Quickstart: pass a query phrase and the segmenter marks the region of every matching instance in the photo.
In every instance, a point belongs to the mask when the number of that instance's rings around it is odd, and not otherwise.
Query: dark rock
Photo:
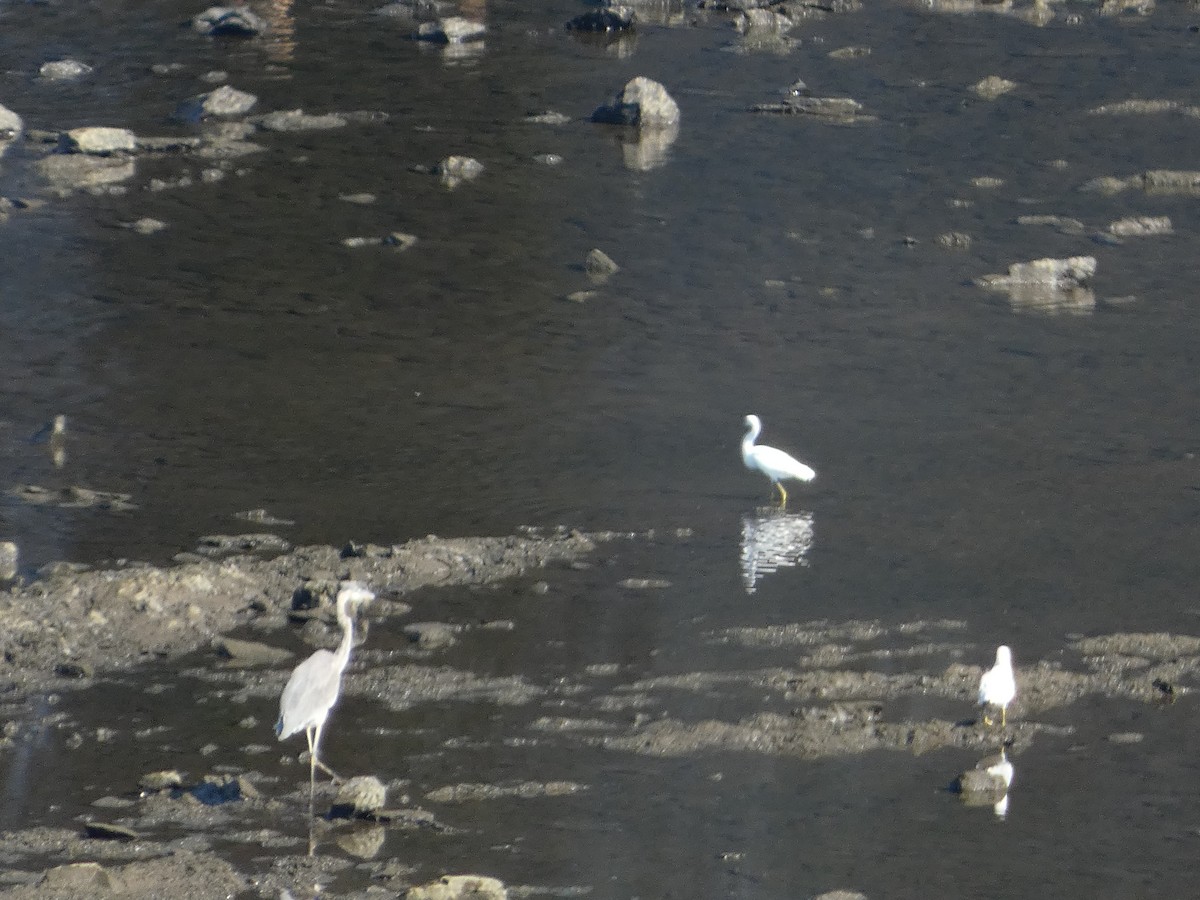
[[[633,29],[635,25],[636,15],[632,8],[625,6],[617,6],[587,12],[576,17],[567,22],[565,27],[569,30],[592,32],[609,33],[627,31]]]
[[[127,842],[140,839],[140,834],[131,828],[114,824],[98,822],[87,822],[84,827],[85,835],[91,839],[112,840]]]

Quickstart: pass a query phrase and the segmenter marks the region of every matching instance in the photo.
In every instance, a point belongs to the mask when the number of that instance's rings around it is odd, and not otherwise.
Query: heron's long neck
[[[354,626],[353,619],[345,609],[339,609],[338,620],[343,630],[342,639],[335,653],[335,659],[339,672],[346,667],[352,647]]]

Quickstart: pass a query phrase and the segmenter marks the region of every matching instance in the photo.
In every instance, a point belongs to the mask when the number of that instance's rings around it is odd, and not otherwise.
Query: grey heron
[[[760,471],[767,476],[779,491],[781,496],[780,506],[786,505],[788,494],[781,483],[782,479],[795,479],[807,482],[816,478],[816,471],[778,448],[754,444],[762,429],[762,422],[757,415],[747,415],[744,420],[747,431],[741,446],[743,462],[748,469]]]
[[[350,658],[354,629],[353,615],[359,605],[374,599],[374,594],[358,582],[348,581],[341,584],[336,599],[336,618],[342,629],[342,638],[335,652],[319,649],[296,667],[283,690],[280,702],[280,717],[276,725],[276,735],[281,741],[302,730],[306,733],[310,755],[310,811],[315,793],[315,774],[318,764],[328,772],[328,768],[319,762],[320,739],[329,713],[338,700],[343,672]]]

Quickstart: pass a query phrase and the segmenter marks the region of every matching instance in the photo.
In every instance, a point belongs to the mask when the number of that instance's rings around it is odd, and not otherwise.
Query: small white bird
[[[1002,713],[1002,728],[1006,725],[1006,706],[1015,698],[1016,686],[1012,663],[1011,649],[1007,646],[1001,645],[996,650],[996,661],[993,667],[984,673],[981,679],[978,697],[979,704],[984,707],[984,724],[991,725],[992,721],[987,715],[987,706],[1000,706]]]
[[[755,441],[761,432],[763,424],[757,415],[747,415],[744,420],[747,431],[741,446],[743,462],[748,469],[760,471],[768,477],[774,486],[779,489],[781,497],[780,506],[786,505],[788,494],[780,482],[784,479],[793,479],[809,482],[816,478],[816,472],[810,467],[781,450],[768,446],[755,445]]]

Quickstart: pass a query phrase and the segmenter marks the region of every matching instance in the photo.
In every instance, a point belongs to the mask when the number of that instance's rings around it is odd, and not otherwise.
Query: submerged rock
[[[76,60],[68,59],[45,62],[39,69],[39,78],[48,81],[62,81],[78,79],[92,72],[92,67]]]
[[[39,173],[49,184],[52,189],[64,191],[88,189],[117,184],[133,177],[136,172],[135,162],[132,158],[75,154],[54,154],[37,161],[35,167]]]
[[[601,278],[609,276],[619,271],[620,267],[614,260],[601,250],[595,247],[587,253],[583,267],[589,276]]]
[[[592,11],[579,15],[567,22],[565,27],[569,30],[589,32],[611,33],[631,30],[635,27],[636,13],[632,8],[627,6],[615,6]]]
[[[190,98],[180,103],[174,113],[176,119],[187,122],[196,122],[209,117],[232,117],[242,115],[249,111],[257,102],[257,96],[236,89],[228,85],[224,85],[212,91]]]
[[[267,22],[247,6],[223,7],[214,5],[192,19],[192,28],[199,33],[215,36],[253,36],[265,32],[268,27]]]
[[[631,80],[617,93],[612,102],[596,109],[592,116],[594,122],[609,124],[626,125],[642,128],[664,128],[677,125],[680,119],[679,107],[662,84],[643,76],[637,76]]]
[[[337,129],[347,125],[348,121],[345,117],[335,113],[319,115],[307,114],[301,109],[286,111],[278,111],[254,117],[251,122],[266,131],[290,132]]]
[[[405,900],[507,900],[508,894],[504,883],[494,877],[475,875],[445,875],[436,881],[420,886],[410,888],[405,895]]]
[[[84,153],[104,156],[116,153],[131,153],[137,150],[137,139],[133,132],[123,128],[96,126],[90,126],[73,129],[60,135],[60,151],[71,153]]]
[[[484,23],[475,21],[459,16],[454,16],[440,19],[434,22],[423,23],[418,29],[417,38],[422,40],[448,44],[455,44],[480,39],[485,34],[487,27]]]

